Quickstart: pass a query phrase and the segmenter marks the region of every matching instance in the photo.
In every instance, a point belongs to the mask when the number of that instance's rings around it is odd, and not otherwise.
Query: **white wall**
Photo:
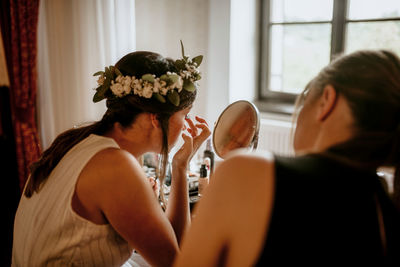
[[[210,0],[209,27],[208,64],[208,70],[207,101],[206,106],[207,110],[207,118],[212,124],[217,120],[218,116],[229,103],[229,52],[230,20],[230,0]]]
[[[254,100],[256,95],[256,81],[257,77],[256,72],[257,34],[256,30],[257,20],[257,10],[256,0],[210,0],[209,26],[208,65],[208,72],[207,101],[206,105],[207,117],[211,122],[215,122],[220,114],[227,105],[239,99]]]
[[[180,57],[180,49],[179,40],[183,39],[185,46],[185,52],[192,56],[203,54],[204,58],[201,70],[203,74],[197,99],[192,113],[196,113],[207,118],[212,125],[226,106],[234,101],[241,99],[254,100],[256,89],[256,64],[257,40],[256,23],[257,11],[256,0],[171,0],[167,1],[149,0],[136,0],[136,46],[138,50],[149,50],[157,52],[163,55],[175,58]]]
[[[234,101],[241,99],[252,101],[256,99],[258,62],[258,30],[257,26],[259,6],[257,0],[171,0],[167,1],[149,0],[136,0],[136,45],[138,50],[149,50],[175,58],[180,57],[179,39],[183,39],[185,46],[185,51],[192,56],[203,54],[204,58],[201,70],[203,74],[200,83],[200,89],[192,113],[205,117],[212,128],[224,108]],[[262,114],[260,129],[259,148],[269,150],[279,154],[292,154],[290,131],[291,127],[290,118],[271,114]]]
[[[231,14],[230,37],[230,60],[229,64],[230,68],[229,87],[229,101],[232,102],[241,99],[252,101],[256,99],[257,73],[257,51],[258,47],[257,18],[258,17],[257,4],[255,0],[241,1],[243,0],[231,0]]]
[[[152,0],[136,0],[135,12],[136,20],[136,46],[137,50],[146,50],[156,52],[166,57],[170,57],[174,59],[181,57],[180,39],[183,41],[185,48],[185,54],[192,57],[202,54],[204,58],[200,69],[202,73],[202,78],[199,82],[200,88],[198,92],[197,99],[193,108],[192,113],[202,116],[206,116],[206,106],[208,71],[207,67],[208,55],[207,56],[209,34],[208,30],[209,20],[209,0],[170,0],[166,1]]]

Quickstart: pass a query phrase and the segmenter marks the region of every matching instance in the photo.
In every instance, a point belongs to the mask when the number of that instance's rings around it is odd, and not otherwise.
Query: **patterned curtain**
[[[37,59],[37,34],[38,18],[39,0],[1,0],[0,20],[6,57],[7,65],[10,81],[10,97],[11,113],[15,138],[19,180],[19,185],[21,189],[23,188],[29,173],[28,166],[33,162],[37,160],[40,155],[40,148],[36,120],[36,103],[37,81],[36,65]]]

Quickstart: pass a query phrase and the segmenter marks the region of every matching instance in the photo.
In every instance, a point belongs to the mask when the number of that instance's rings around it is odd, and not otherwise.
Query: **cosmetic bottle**
[[[209,182],[209,179],[206,165],[204,164],[202,164],[200,170],[200,174],[198,182],[198,193],[199,197],[201,197],[203,193]]]
[[[209,157],[205,157],[203,160],[203,164],[205,164],[208,172],[209,174],[211,171],[211,161]]]
[[[208,139],[206,143],[206,149],[204,151],[203,156],[204,160],[205,158],[209,158],[210,160],[210,176],[212,176],[214,168],[214,153],[212,149],[211,143],[211,139]]]

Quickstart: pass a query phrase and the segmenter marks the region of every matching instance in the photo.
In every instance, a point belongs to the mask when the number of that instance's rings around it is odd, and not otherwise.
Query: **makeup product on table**
[[[208,186],[209,180],[207,168],[205,164],[202,164],[200,170],[200,174],[198,182],[198,195],[201,197],[206,187]]]
[[[204,159],[209,158],[210,160],[210,169],[209,176],[212,176],[214,169],[214,153],[212,149],[211,143],[211,139],[208,139],[206,143],[206,149],[204,150],[203,157]]]

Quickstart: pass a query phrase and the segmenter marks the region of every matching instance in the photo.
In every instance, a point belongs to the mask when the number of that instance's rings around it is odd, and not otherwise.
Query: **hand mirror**
[[[255,105],[248,101],[244,100],[239,100],[229,105],[220,115],[215,125],[213,133],[213,144],[215,152],[219,157],[224,158],[230,151],[241,148],[249,148],[256,149],[258,144],[258,136],[260,124],[259,112]]]

